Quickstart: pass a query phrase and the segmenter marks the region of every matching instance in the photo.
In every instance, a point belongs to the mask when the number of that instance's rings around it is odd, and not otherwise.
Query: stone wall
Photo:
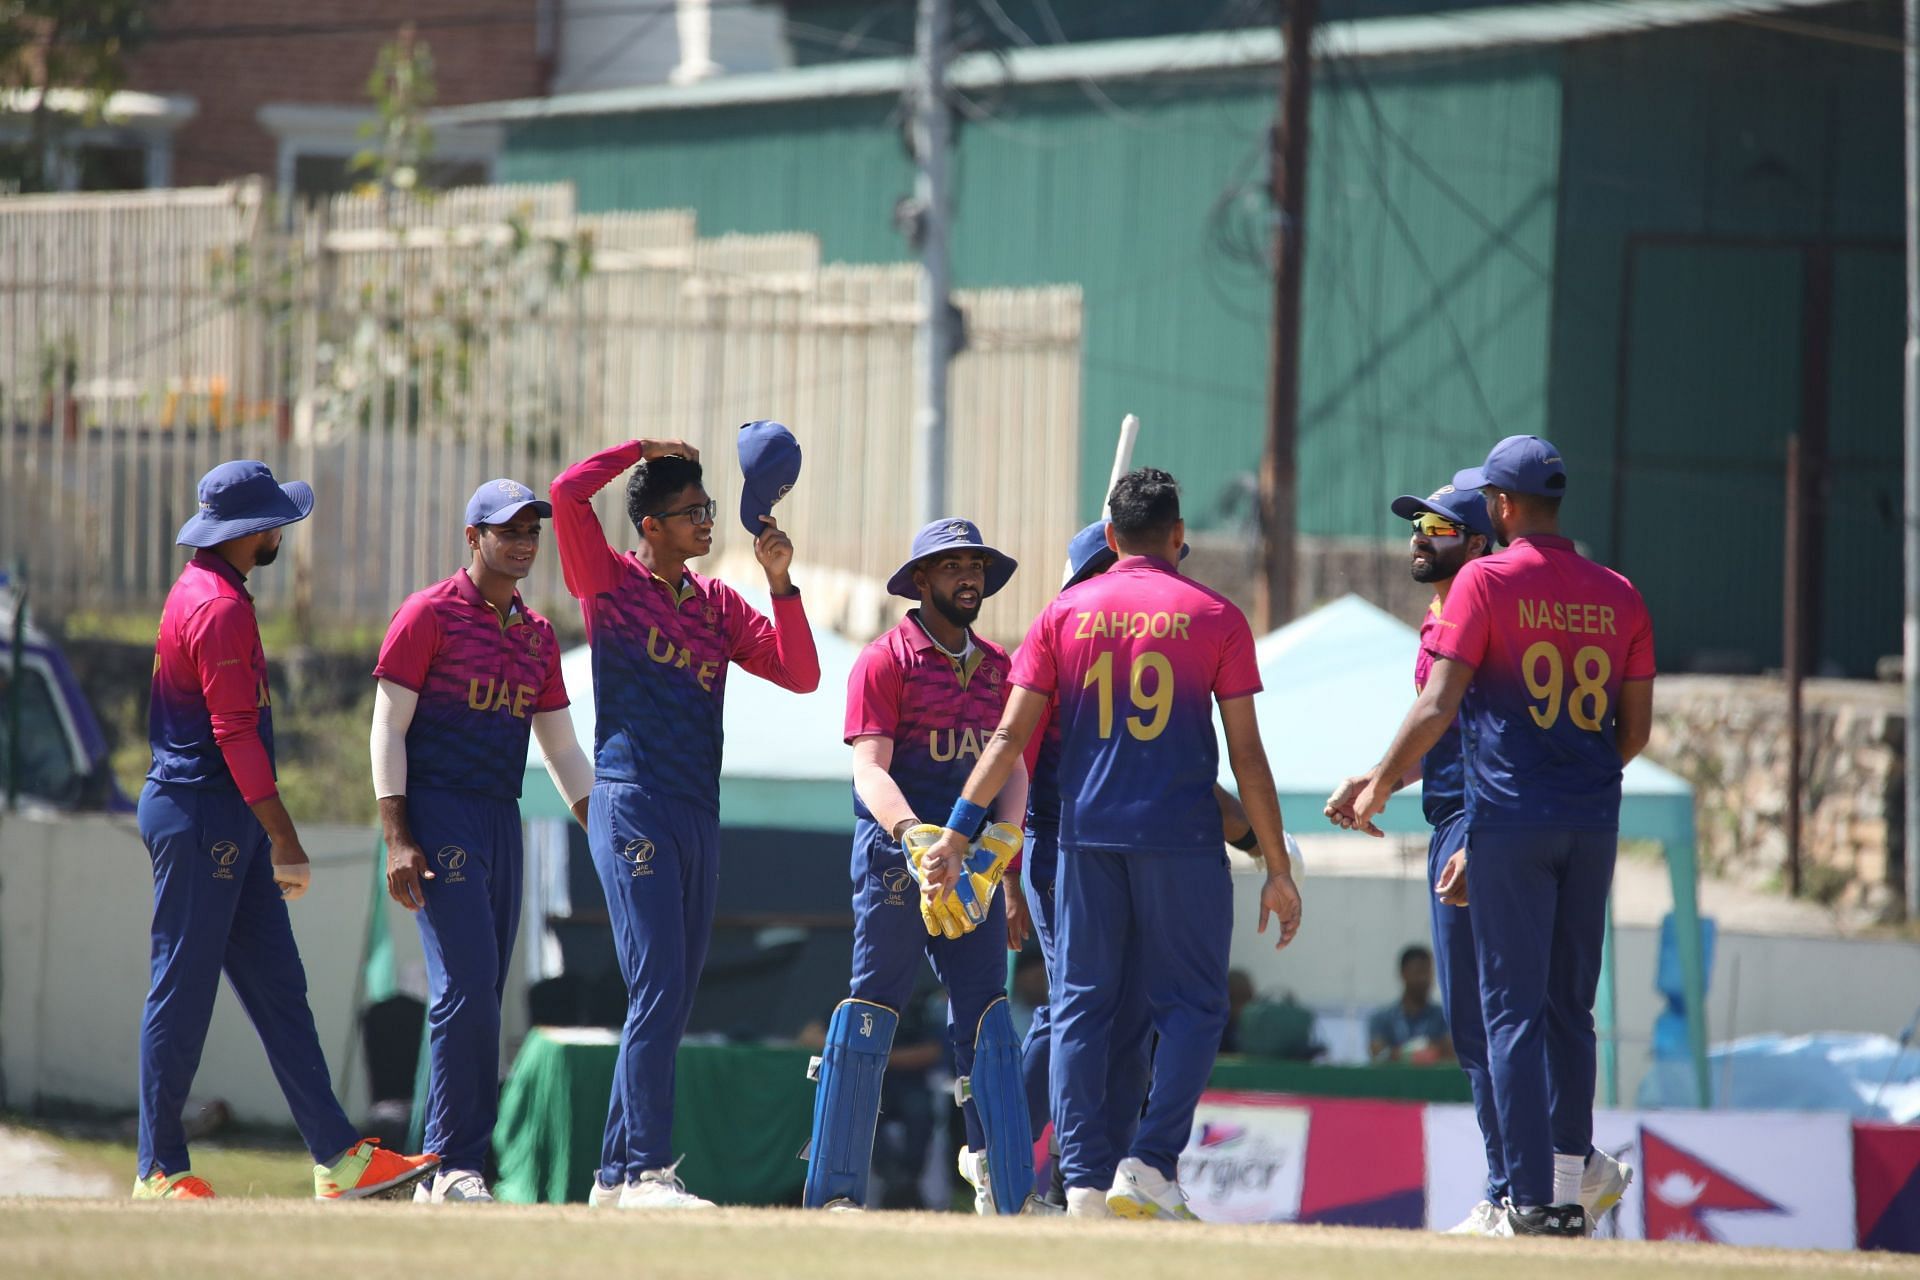
[[[1863,922],[1899,919],[1902,899],[1904,705],[1900,685],[1846,680],[1808,680],[1803,687],[1802,891]],[[1758,886],[1786,886],[1787,729],[1785,684],[1776,677],[1667,676],[1657,680],[1650,757],[1685,778],[1695,789],[1701,866],[1715,874]]]

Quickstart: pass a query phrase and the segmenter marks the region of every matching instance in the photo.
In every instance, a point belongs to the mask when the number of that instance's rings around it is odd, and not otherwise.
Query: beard
[[[272,547],[264,547],[257,551],[254,562],[255,567],[270,565],[274,562],[280,549],[279,544]]]
[[[963,608],[956,603],[953,598],[935,593],[931,598],[932,607],[950,623],[961,628],[970,628],[980,614],[980,606],[976,605],[970,608]]]
[[[1456,544],[1443,551],[1435,546],[1429,553],[1424,567],[1417,563],[1412,564],[1410,570],[1412,579],[1417,583],[1430,584],[1449,580],[1457,574],[1467,561],[1467,535],[1461,535]]]

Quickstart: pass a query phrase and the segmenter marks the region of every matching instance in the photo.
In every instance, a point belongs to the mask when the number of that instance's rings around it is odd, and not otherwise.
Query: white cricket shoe
[[[1167,1178],[1138,1158],[1128,1156],[1119,1162],[1113,1187],[1106,1193],[1107,1204],[1114,1214],[1123,1218],[1192,1221],[1199,1220],[1188,1204],[1186,1195],[1176,1180]]]
[[[1616,1207],[1635,1178],[1633,1167],[1618,1160],[1596,1146],[1589,1154],[1585,1163],[1578,1200],[1585,1211],[1588,1234],[1592,1232],[1598,1217]]]
[[[1505,1238],[1511,1234],[1504,1205],[1483,1199],[1475,1205],[1465,1220],[1444,1233],[1450,1235]]]
[[[957,1161],[959,1173],[974,1188],[974,1212],[980,1216],[997,1216],[997,1208],[992,1193],[985,1152],[977,1152],[963,1146],[959,1151]]]
[[[693,1210],[716,1208],[714,1203],[689,1192],[677,1175],[678,1160],[672,1166],[642,1171],[636,1181],[628,1183],[621,1191],[618,1204],[621,1209],[671,1210]]]
[[[413,1197],[414,1203],[494,1203],[493,1198],[480,1172],[462,1169],[443,1169],[430,1178],[417,1182]]]
[[[600,1209],[618,1207],[625,1185],[608,1186],[600,1182],[597,1171],[592,1180],[587,1202],[590,1208]]]
[[[1068,1187],[1066,1191],[1065,1216],[1087,1218],[1111,1218],[1115,1216],[1107,1201],[1107,1191],[1092,1187]]]
[[[829,1201],[822,1207],[824,1212],[837,1213],[864,1213],[866,1208],[849,1197],[839,1197]]]

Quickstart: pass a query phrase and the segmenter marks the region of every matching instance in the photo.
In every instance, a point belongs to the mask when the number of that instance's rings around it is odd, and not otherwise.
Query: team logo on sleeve
[[[233,868],[239,856],[239,851],[235,841],[223,840],[214,844],[210,850],[210,855],[215,865],[213,879],[230,880],[235,879]]]
[[[635,877],[650,876],[654,874],[651,864],[657,852],[654,843],[650,840],[640,838],[628,841],[619,852],[619,856],[632,867],[631,875]]]
[[[435,855],[435,860],[445,872],[443,879],[444,883],[465,883],[463,868],[468,863],[469,853],[458,846],[449,845],[441,848]]]
[[[905,906],[905,896],[912,882],[910,874],[905,868],[893,867],[882,872],[881,879],[883,887],[887,895],[883,905],[894,906]]]

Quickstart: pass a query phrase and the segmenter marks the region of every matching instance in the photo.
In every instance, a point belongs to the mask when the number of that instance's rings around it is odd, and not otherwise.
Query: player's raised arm
[[[554,527],[567,591],[577,598],[585,599],[609,589],[618,579],[620,563],[592,506],[592,498],[612,480],[644,459],[676,455],[698,460],[698,450],[682,441],[635,439],[606,448],[563,471],[550,485]]]

